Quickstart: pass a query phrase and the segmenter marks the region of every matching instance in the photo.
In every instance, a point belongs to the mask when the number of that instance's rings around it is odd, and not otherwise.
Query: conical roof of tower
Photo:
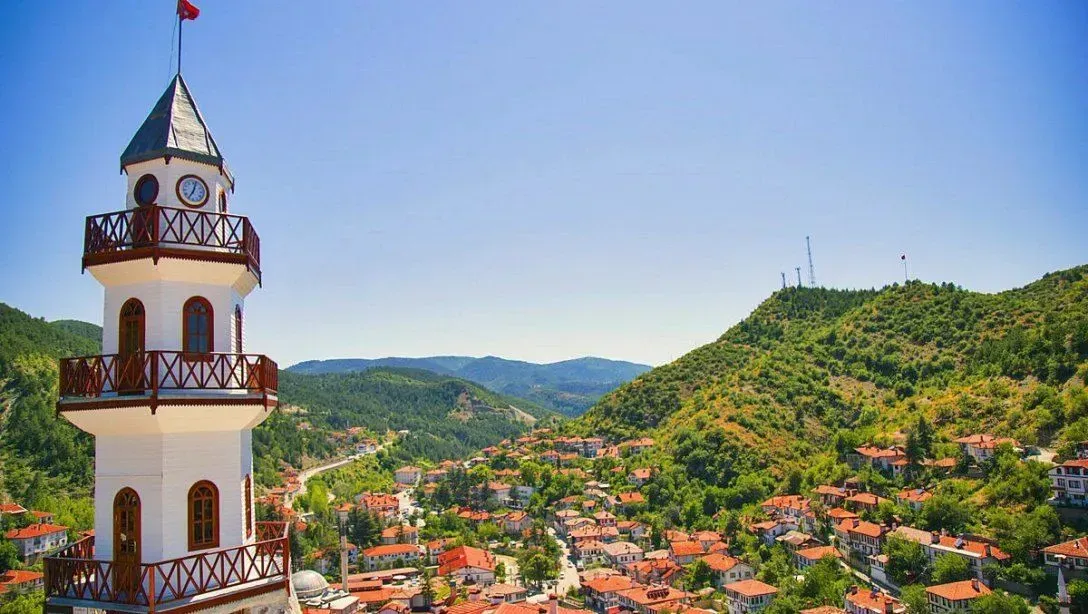
[[[167,156],[185,159],[220,167],[232,185],[233,179],[227,170],[225,161],[182,76],[177,74],[153,108],[122,154],[120,160],[122,168],[130,164]]]

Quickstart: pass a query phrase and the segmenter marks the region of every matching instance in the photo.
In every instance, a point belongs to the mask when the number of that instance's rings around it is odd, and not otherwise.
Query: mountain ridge
[[[359,358],[350,358],[303,361],[287,368],[288,372],[310,374],[357,372],[380,367],[415,368],[469,380],[496,392],[524,399],[567,415],[577,415],[586,409],[601,396],[623,383],[650,369],[649,365],[594,357],[583,357],[548,363],[535,363],[490,356],[483,357],[455,356]]]

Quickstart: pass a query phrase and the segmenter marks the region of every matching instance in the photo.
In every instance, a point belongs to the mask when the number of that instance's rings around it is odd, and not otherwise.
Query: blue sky
[[[989,292],[1022,285],[1050,271],[1088,262],[1088,7],[1084,2],[590,2],[277,2],[194,0],[203,14],[185,27],[184,74],[239,182],[231,211],[251,217],[261,237],[265,285],[247,301],[247,346],[287,364],[309,358],[484,353],[544,362],[588,354],[660,364],[716,337],[781,285],[779,273],[804,264],[804,236],[812,235],[818,282],[835,287],[876,287],[901,279],[900,252],[909,254],[912,276]],[[0,204],[6,219],[0,251],[0,299],[37,316],[101,321],[101,290],[91,276],[79,274],[83,217],[123,208],[124,179],[118,173],[118,156],[172,76],[172,1],[12,3],[0,25]]]

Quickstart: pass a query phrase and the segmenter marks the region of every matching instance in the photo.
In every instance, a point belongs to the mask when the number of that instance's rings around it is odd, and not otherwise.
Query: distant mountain
[[[605,394],[651,369],[648,365],[590,357],[581,358],[546,364],[509,360],[492,356],[480,358],[457,356],[436,356],[419,358],[392,357],[372,359],[338,359],[305,361],[289,367],[287,371],[303,374],[317,374],[358,372],[380,367],[421,369],[444,375],[467,379],[496,392],[528,400],[547,408],[568,415],[579,415]]]

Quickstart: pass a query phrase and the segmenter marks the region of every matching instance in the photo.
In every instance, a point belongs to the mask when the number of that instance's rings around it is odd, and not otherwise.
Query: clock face
[[[178,180],[177,187],[177,194],[180,200],[186,205],[192,207],[202,207],[207,201],[209,192],[207,187],[203,180],[194,175],[187,175]]]

